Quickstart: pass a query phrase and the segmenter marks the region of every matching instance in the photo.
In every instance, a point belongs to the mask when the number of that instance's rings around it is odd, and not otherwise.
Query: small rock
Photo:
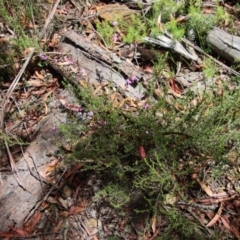
[[[98,224],[97,219],[93,218],[89,218],[91,219],[87,219],[85,222],[85,225],[90,235],[95,235],[98,231]]]
[[[62,193],[62,197],[66,199],[67,198],[72,196],[72,194],[73,190],[68,186],[66,184],[63,188]]]

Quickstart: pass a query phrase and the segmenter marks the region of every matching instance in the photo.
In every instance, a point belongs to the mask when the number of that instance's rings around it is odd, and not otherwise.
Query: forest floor
[[[186,1],[180,6],[178,1],[106,1],[54,0],[30,2],[0,0],[0,94],[1,111],[0,164],[0,216],[0,239],[172,239],[240,239],[240,165],[239,60],[231,61],[212,49],[206,40],[208,32],[216,26],[234,36],[239,36],[240,21],[239,17],[240,7],[232,1]],[[164,39],[155,37],[160,33],[164,35]]]

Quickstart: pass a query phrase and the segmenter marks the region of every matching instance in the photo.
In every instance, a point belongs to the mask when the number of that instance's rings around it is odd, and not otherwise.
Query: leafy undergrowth
[[[119,232],[133,225],[134,239],[230,239],[239,237],[239,148],[240,134],[239,130],[240,120],[239,115],[240,93],[237,87],[233,92],[219,80],[220,84],[215,86],[214,91],[200,92],[184,91],[174,79],[176,64],[174,55],[158,52],[156,61],[132,58],[132,63],[141,65],[146,72],[154,73],[146,88],[146,98],[140,99],[125,98],[119,94],[113,86],[100,85],[94,88],[84,83],[79,90],[74,90],[79,102],[87,115],[87,119],[77,117],[71,112],[68,123],[61,126],[63,136],[73,147],[62,152],[67,163],[73,166],[73,178],[76,183],[85,183],[88,176],[97,176],[101,183],[91,199],[98,206],[107,205],[125,219],[120,223]],[[95,42],[100,42],[112,51],[118,51],[122,43],[135,44],[145,47],[141,39],[146,36],[154,36],[160,32],[169,31],[176,40],[186,36],[193,37],[200,46],[207,47],[205,39],[208,30],[215,25],[222,27],[226,25],[231,33],[233,18],[225,12],[222,4],[217,4],[215,9],[202,8],[201,1],[178,2],[161,0],[156,2],[150,8],[134,4],[134,9],[141,10],[127,19],[116,18],[106,21],[107,17],[97,10],[93,21],[87,20],[90,13],[98,7],[95,3],[83,5],[81,15],[85,21],[77,22],[79,10],[72,1],[63,2],[65,9],[58,9],[58,16],[54,21],[55,25],[63,29],[73,29],[89,37],[95,34]],[[19,56],[25,57],[24,50],[34,46],[39,53],[44,49],[53,50],[57,42],[52,31],[46,46],[35,37],[39,34],[38,27],[45,23],[44,3],[39,1],[35,4],[26,1],[21,5],[8,1],[0,0],[1,21],[12,27],[13,31],[8,29],[4,33],[7,37],[3,42],[0,64],[7,62],[0,80],[5,90],[9,87],[9,83],[20,69]],[[51,96],[55,94],[60,87],[58,80],[63,80],[46,65],[46,54],[39,54],[40,60],[36,58],[31,64],[32,69],[23,77],[23,83],[18,90],[19,114],[14,109],[7,115],[5,127],[8,133],[18,125],[17,116],[27,123],[26,132],[31,134],[33,126],[43,118],[47,108],[46,103],[53,100]],[[203,71],[206,77],[217,77],[221,69],[216,68],[212,61],[204,58],[203,65],[184,63],[182,68],[194,71]],[[25,141],[32,141],[20,131],[19,136],[24,140],[19,142],[13,137],[4,136],[12,148],[16,145],[26,145]],[[126,80],[126,87],[136,84],[133,76]],[[108,239],[117,239],[116,234],[112,231]],[[65,216],[77,213],[76,209],[71,209]],[[76,190],[72,207],[77,197],[78,190]],[[50,206],[53,213],[58,205]],[[136,228],[137,224],[142,226],[141,231]],[[239,12],[228,6],[235,14]],[[182,15],[188,15],[188,18],[181,19]],[[68,56],[63,56],[64,60],[69,60]],[[71,15],[68,20],[66,11]],[[73,72],[76,66],[71,65]],[[50,7],[52,1],[48,1]],[[75,108],[71,105],[70,110]]]
[[[92,114],[92,120],[86,123],[86,127],[79,129],[79,119],[62,126],[62,130],[69,139],[79,139],[72,142],[75,146],[68,158],[69,163],[78,162],[83,163],[83,171],[95,172],[102,181],[101,189],[96,196],[99,201],[106,201],[113,207],[124,213],[124,209],[130,209],[137,213],[148,213],[150,218],[154,218],[158,226],[165,222],[160,230],[160,235],[166,236],[158,239],[192,239],[193,235],[203,240],[207,230],[204,226],[212,219],[194,219],[194,212],[201,210],[201,204],[223,202],[236,194],[234,189],[237,185],[228,188],[224,185],[214,188],[216,182],[222,177],[230,177],[230,170],[235,168],[236,161],[229,157],[229,151],[238,151],[240,135],[238,130],[240,122],[239,113],[239,90],[233,93],[226,91],[222,96],[214,97],[206,93],[197,100],[189,95],[183,99],[177,99],[170,103],[164,97],[155,102],[150,102],[143,104],[139,101],[140,107],[136,107],[134,114],[126,105],[119,107],[113,106],[113,102],[103,96],[96,96],[92,90],[88,88],[77,93],[83,107]],[[223,232],[217,230],[213,233],[208,233],[208,239],[219,239]],[[200,205],[192,212],[188,207],[198,203]],[[132,192],[141,191],[141,195],[137,197]],[[228,216],[223,213],[222,218]]]

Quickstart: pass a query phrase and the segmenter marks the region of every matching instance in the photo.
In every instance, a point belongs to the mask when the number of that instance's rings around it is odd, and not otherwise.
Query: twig
[[[11,95],[18,83],[21,78],[21,77],[29,63],[31,59],[34,52],[35,48],[31,48],[31,50],[24,64],[18,74],[15,78],[8,90],[5,97],[3,101],[2,112],[1,121],[1,125],[2,133],[5,134],[5,128],[4,123],[6,107],[8,101]],[[7,152],[10,162],[11,167],[14,174],[14,176],[20,187],[21,187],[25,190],[28,191],[24,186],[21,181],[18,172],[14,159],[10,151],[6,138],[4,138],[4,142]]]
[[[209,227],[213,226],[219,219],[221,216],[223,208],[223,204],[221,201],[220,206],[217,212],[213,218],[211,220],[206,226]]]
[[[6,94],[5,98],[3,102],[2,109],[1,124],[1,128],[4,132],[4,124],[5,112],[5,108],[10,97],[15,88],[19,81],[21,77],[29,63],[35,50],[35,48],[31,48],[30,52],[24,64],[18,74],[15,78],[11,85],[10,86]]]
[[[108,46],[105,41],[104,39],[99,32],[95,30],[91,22],[87,19],[89,25],[90,24],[91,25],[92,29],[94,32],[95,33],[100,37],[104,44],[107,49]]]
[[[27,190],[22,182],[21,183],[20,177],[18,173],[18,171],[14,160],[9,148],[6,138],[5,137],[4,142],[7,152],[10,162],[11,167],[13,172],[13,175],[16,180],[21,188],[25,190],[26,191],[27,191],[32,194],[31,192]]]
[[[48,197],[57,186],[60,182],[63,176],[67,170],[67,168],[61,175],[54,186],[53,184],[49,191],[42,200],[38,202],[29,214],[24,220],[26,223],[29,219],[33,214],[37,208],[41,205],[43,201],[46,201]]]
[[[43,182],[39,172],[35,163],[35,161],[30,152],[28,152],[29,157],[31,158],[35,169],[37,173],[39,179],[38,180],[40,181],[42,192],[43,194]],[[34,178],[34,174],[33,176],[32,171],[30,168],[28,164],[28,161],[26,159],[25,154],[21,145],[20,149],[21,147],[21,151],[24,157],[24,159],[27,165],[29,171],[32,175]]]
[[[42,30],[40,34],[40,39],[42,39],[46,31],[49,24],[53,17],[60,2],[60,0],[57,0],[51,12],[48,17]]]
[[[184,205],[184,206],[196,208],[210,210],[215,211],[218,207],[218,205],[216,204],[210,205],[206,205],[194,203],[188,203],[182,202],[178,202],[177,205]]]

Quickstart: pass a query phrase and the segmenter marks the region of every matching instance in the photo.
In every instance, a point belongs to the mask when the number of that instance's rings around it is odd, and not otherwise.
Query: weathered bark
[[[231,62],[239,62],[240,60],[240,37],[232,35],[218,28],[214,27],[209,33],[207,37],[207,40],[214,51],[221,56]]]
[[[34,207],[38,201],[42,200],[45,192],[42,192],[46,186],[46,184],[38,179],[39,178],[38,173],[43,171],[44,167],[54,159],[53,154],[57,149],[56,142],[56,138],[59,134],[58,130],[53,131],[53,126],[55,126],[62,122],[66,122],[66,113],[61,113],[53,108],[51,113],[41,121],[39,123],[36,128],[36,136],[32,143],[27,148],[25,152],[25,156],[20,159],[16,164],[20,178],[20,180],[26,190],[20,187],[13,174],[7,174],[2,176],[3,180],[3,184],[0,188],[0,214],[1,218],[0,225],[0,231],[8,231],[10,226],[20,227],[23,224],[24,220]],[[56,99],[55,104],[60,104]],[[61,94],[62,97],[65,94]],[[35,164],[34,166],[33,160]]]
[[[37,179],[36,175],[43,170],[47,163],[51,162],[54,159],[50,156],[58,149],[56,145],[56,139],[59,135],[58,131],[52,131],[53,127],[66,120],[66,114],[57,111],[58,107],[55,102],[55,106],[51,108],[51,112],[37,126],[35,139],[25,151],[25,156],[16,163],[21,182],[26,190],[20,187],[13,174],[5,175],[3,180],[4,184],[0,188],[0,214],[1,218],[0,225],[0,231],[8,231],[10,226],[20,227],[28,215],[34,208],[37,202],[43,199],[44,195],[42,188],[46,187],[46,183],[41,186],[41,182]],[[74,70],[75,66],[53,61],[55,60],[48,57],[48,62],[61,74],[68,80],[79,87],[79,81],[81,78],[78,74],[81,69],[85,70],[87,75],[85,80],[93,83],[97,83],[107,81],[111,82],[120,92],[128,97],[143,97],[143,90],[137,84],[125,87],[126,79],[132,76],[136,77],[138,81],[143,80],[145,75],[142,71],[131,63],[127,62],[116,55],[105,50],[73,32],[70,32],[65,35],[65,39],[59,45],[59,50],[62,54],[62,59],[58,58],[58,60],[66,61],[65,55],[70,56],[79,68]],[[64,97],[62,92],[60,98]],[[33,162],[35,160],[36,168]]]
[[[108,51],[72,31],[65,33],[63,41],[59,44],[58,49],[61,53],[69,55],[73,58],[73,63],[79,63],[73,67],[76,67],[75,74],[71,69],[71,65],[63,65],[57,61],[57,63],[52,59],[48,59],[48,60],[52,67],[63,75],[66,79],[70,81],[74,84],[79,86],[79,80],[81,80],[81,76],[79,76],[79,73],[83,68],[86,73],[88,81],[91,83],[99,83],[107,81],[111,83],[115,87],[124,95],[128,97],[142,98],[144,95],[144,91],[137,84],[131,85],[126,86],[126,79],[135,76],[137,80],[137,82],[141,81],[145,81],[147,76],[142,70],[130,62],[125,61],[127,60],[122,59],[115,54]]]

